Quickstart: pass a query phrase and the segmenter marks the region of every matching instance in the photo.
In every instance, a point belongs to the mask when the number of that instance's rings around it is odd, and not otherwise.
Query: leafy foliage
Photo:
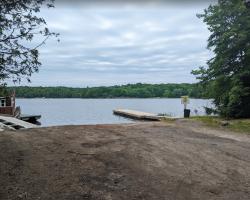
[[[203,14],[197,15],[207,24],[211,34],[208,40],[208,49],[212,50],[215,56],[207,62],[208,68],[202,67],[198,70],[192,71],[206,88],[212,98],[213,98],[218,111],[222,116],[227,117],[239,118],[244,117],[250,117],[250,9],[246,7],[243,0],[219,0],[217,4],[211,5],[205,10]]]
[[[0,97],[6,96],[8,93],[7,89],[5,84],[0,84]]]
[[[191,97],[197,98],[206,97],[200,85],[192,84],[156,84],[154,85],[137,83],[139,84],[131,84],[120,86],[101,87],[85,88],[79,88],[57,87],[23,87],[7,88],[10,90],[16,89],[16,97],[31,98],[37,97],[56,98],[120,98],[124,97],[129,98],[147,98],[158,97],[179,98],[184,95],[188,95]]]
[[[32,73],[37,72],[41,64],[39,61],[39,53],[38,48],[45,43],[45,42],[51,35],[58,36],[58,34],[50,32],[46,25],[46,23],[44,19],[38,16],[42,5],[45,5],[49,8],[53,7],[53,0],[8,0],[0,0],[0,82],[3,82],[6,78],[10,78],[15,82],[20,82],[24,77],[28,80]],[[40,39],[38,44],[34,46],[30,43],[34,38],[36,36]]]

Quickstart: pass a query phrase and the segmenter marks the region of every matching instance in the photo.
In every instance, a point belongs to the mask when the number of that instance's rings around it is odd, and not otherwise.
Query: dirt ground
[[[250,135],[226,132],[207,128],[198,123],[184,120],[177,120],[176,122],[168,123],[159,122],[155,123],[150,122],[133,124],[117,125],[71,126],[43,128],[17,131],[6,131],[0,133],[0,200],[18,200],[22,199],[37,200],[86,200],[164,200],[192,200],[196,199],[207,200],[221,199],[230,200],[250,200]]]

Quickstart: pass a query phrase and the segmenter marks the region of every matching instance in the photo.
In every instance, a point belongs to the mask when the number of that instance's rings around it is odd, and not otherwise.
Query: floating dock
[[[13,117],[4,116],[0,116],[0,129],[8,129],[13,130],[29,128],[35,128],[40,127],[34,124],[30,123],[29,123]]]
[[[32,115],[20,114],[18,117],[18,119],[28,122],[32,122],[30,123],[34,122],[38,122],[36,121],[39,120],[41,117],[41,115]]]
[[[148,120],[155,121],[159,121],[164,117],[159,116],[156,114],[148,113],[139,111],[124,109],[117,109],[113,110],[113,112],[114,114],[129,118],[131,118],[141,120]]]

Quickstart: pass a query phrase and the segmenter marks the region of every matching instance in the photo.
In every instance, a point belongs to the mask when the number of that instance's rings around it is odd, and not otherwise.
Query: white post
[[[184,109],[187,109],[187,104],[189,104],[189,97],[187,96],[181,96],[181,102],[184,106]]]

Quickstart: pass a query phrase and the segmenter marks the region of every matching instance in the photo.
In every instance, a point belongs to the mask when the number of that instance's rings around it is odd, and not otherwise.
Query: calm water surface
[[[41,99],[38,98],[34,99],[17,99],[17,103],[21,108],[23,114],[39,114],[43,116],[40,120],[42,126],[67,125],[75,124],[73,125],[84,124],[104,124],[125,123],[132,122],[132,120],[117,116],[113,114],[113,110],[117,108],[132,109],[140,111],[155,113],[164,113],[169,114],[172,116],[183,116],[183,106],[180,99],[169,99],[165,98],[157,99]],[[211,106],[211,100],[195,99],[190,99],[190,103],[188,107],[191,111],[191,115],[195,115],[194,109],[198,110],[198,115],[204,115],[204,106]]]

